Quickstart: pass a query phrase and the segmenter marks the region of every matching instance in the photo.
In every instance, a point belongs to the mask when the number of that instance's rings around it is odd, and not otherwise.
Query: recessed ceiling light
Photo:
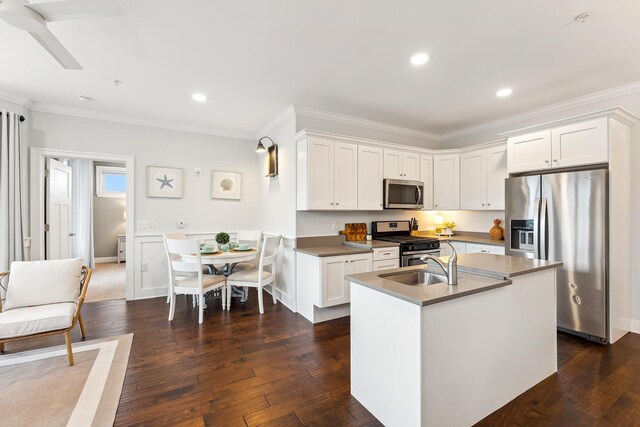
[[[429,59],[429,55],[425,53],[418,53],[411,56],[410,61],[413,65],[419,66],[420,65],[424,65]]]
[[[506,97],[512,94],[513,90],[510,88],[504,88],[497,91],[496,94],[497,97]]]
[[[193,99],[198,102],[205,102],[207,99],[206,95],[205,95],[201,93],[196,93],[192,94],[192,96]]]
[[[78,101],[85,102],[90,102],[94,101],[94,99],[90,97],[86,96],[78,96],[77,99]]]

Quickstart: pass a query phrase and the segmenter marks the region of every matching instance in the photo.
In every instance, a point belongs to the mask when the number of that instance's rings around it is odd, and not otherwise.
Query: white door
[[[551,130],[546,130],[509,138],[508,143],[508,171],[511,173],[546,169],[551,167]]]
[[[349,285],[345,285],[344,276],[348,274],[349,262],[348,257],[327,257],[322,259],[322,296],[321,301],[322,307],[327,307],[347,303],[350,301]]]
[[[358,210],[383,210],[383,188],[384,170],[383,149],[378,147],[358,146]]]
[[[460,205],[459,192],[460,185],[459,182],[459,155],[436,155],[434,158],[434,209],[439,210],[458,210]]]
[[[334,145],[334,195],[335,209],[340,210],[357,210],[358,206],[358,146],[354,144],[336,142]]]
[[[433,210],[433,156],[425,155],[420,155],[420,179],[424,184],[424,206],[423,210]]]
[[[607,118],[600,118],[595,120],[569,125],[558,128],[552,129],[552,167],[565,167],[588,164],[603,163],[608,161],[608,135]]]
[[[334,209],[334,143],[330,140],[322,138],[309,138],[308,143],[308,196],[309,202],[308,209],[313,210],[325,210]]]
[[[45,258],[49,260],[64,259],[71,257],[71,237],[70,233],[71,219],[71,168],[53,159],[47,158],[46,163],[47,174],[45,189],[45,219],[46,223],[45,230],[46,254]]]
[[[505,181],[508,177],[507,166],[507,150],[506,145],[499,146],[488,148],[486,152],[487,176],[487,209],[494,210],[505,210]]]
[[[460,157],[460,208],[464,210],[482,210],[486,209],[486,195],[487,191],[486,180],[487,173],[486,170],[486,157],[485,150],[479,150],[463,153]]]
[[[403,174],[402,163],[403,151],[384,149],[384,178],[395,179],[404,179]]]
[[[404,152],[402,156],[402,167],[403,179],[416,181],[420,180],[420,155],[416,153],[412,153]]]

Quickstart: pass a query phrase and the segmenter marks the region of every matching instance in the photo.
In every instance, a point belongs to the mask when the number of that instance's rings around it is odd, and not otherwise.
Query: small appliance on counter
[[[426,254],[430,254],[439,256],[440,252],[440,244],[439,240],[435,238],[415,236],[411,236],[411,221],[376,221],[372,222],[372,230],[373,238],[377,240],[399,243],[400,254],[399,265],[403,267],[422,264],[420,257]]]

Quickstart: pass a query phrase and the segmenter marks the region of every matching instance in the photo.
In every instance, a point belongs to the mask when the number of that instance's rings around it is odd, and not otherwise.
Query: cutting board
[[[345,230],[341,233],[346,235],[346,241],[362,241],[366,239],[367,227],[366,223],[345,223]]]

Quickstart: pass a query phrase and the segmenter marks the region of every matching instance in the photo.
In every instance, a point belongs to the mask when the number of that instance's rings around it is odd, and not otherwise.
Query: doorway
[[[93,265],[93,274],[85,302],[124,298],[133,299],[133,254],[126,252],[126,242],[133,236],[134,200],[133,170],[134,166],[133,156],[108,155],[102,154],[31,148],[32,259],[54,259],[74,257],[82,257],[85,265]]]

